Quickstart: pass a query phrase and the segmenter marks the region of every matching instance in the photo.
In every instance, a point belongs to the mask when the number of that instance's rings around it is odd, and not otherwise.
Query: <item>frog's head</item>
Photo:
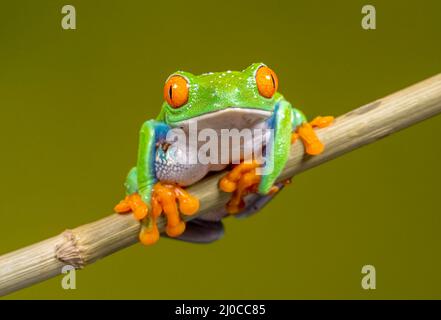
[[[256,63],[242,71],[231,71],[194,75],[190,73],[179,71],[168,77],[164,89],[164,101],[159,119],[174,127],[186,127],[190,122],[198,121],[198,127],[208,127],[213,128],[231,126],[233,121],[236,127],[250,127],[270,116],[276,104],[283,96],[277,92],[278,80],[274,72],[263,63]]]

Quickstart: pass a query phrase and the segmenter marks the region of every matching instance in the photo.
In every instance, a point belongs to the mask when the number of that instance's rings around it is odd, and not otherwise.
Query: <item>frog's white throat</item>
[[[215,129],[218,133],[222,129],[236,129],[241,130],[246,128],[251,129],[265,126],[265,122],[273,113],[265,110],[250,108],[231,107],[225,109],[208,113],[174,124],[173,127],[182,128],[184,131],[188,131],[190,126],[197,126],[197,132],[206,128]]]
[[[262,151],[271,135],[271,130],[268,130],[268,119],[272,116],[272,112],[253,108],[230,107],[226,109],[205,114],[172,125],[171,135],[165,155],[167,159],[165,163],[173,169],[161,170],[156,171],[162,181],[170,180],[184,186],[189,185],[199,180],[209,172],[223,170],[228,164],[238,163],[246,157],[253,157],[262,155]],[[158,169],[163,165],[163,159],[158,157]],[[185,134],[181,135],[180,128]],[[222,130],[227,128],[227,132]],[[207,163],[207,154],[209,154]]]

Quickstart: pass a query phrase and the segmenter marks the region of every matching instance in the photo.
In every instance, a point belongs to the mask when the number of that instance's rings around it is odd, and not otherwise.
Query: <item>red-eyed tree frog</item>
[[[168,236],[195,242],[209,242],[217,239],[224,233],[220,219],[229,214],[249,215],[259,210],[283,184],[275,184],[288,159],[291,145],[297,138],[301,138],[305,148],[305,152],[311,155],[320,154],[324,148],[314,132],[313,127],[325,127],[332,123],[333,117],[318,117],[309,123],[301,111],[293,107],[278,91],[278,79],[273,70],[261,63],[256,63],[241,71],[233,71],[210,73],[198,75],[180,71],[174,73],[166,80],[164,88],[164,102],[158,117],[143,124],[140,132],[137,165],[130,170],[125,183],[126,197],[114,208],[119,214],[133,212],[135,218],[141,222],[140,241],[144,244],[154,244],[159,238],[159,232],[155,221],[161,214],[165,215],[167,223],[165,231]],[[179,146],[168,140],[168,133],[175,128],[180,128],[188,135],[193,124],[197,124],[197,132],[209,128],[220,134],[222,129],[266,128],[271,130],[272,143],[262,145],[268,155],[264,164],[260,164],[255,161],[239,163],[226,175],[221,179],[219,186],[222,191],[234,193],[224,211],[210,213],[185,223],[180,215],[191,215],[197,212],[200,202],[184,189],[200,180],[208,173],[225,169],[229,163],[184,163],[180,158]],[[273,168],[261,175],[255,174],[260,165]],[[247,201],[243,200],[247,194]]]

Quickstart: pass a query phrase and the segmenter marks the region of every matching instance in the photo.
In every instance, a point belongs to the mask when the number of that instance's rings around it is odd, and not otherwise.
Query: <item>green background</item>
[[[162,101],[162,87],[167,76],[178,69],[199,73],[210,71],[241,70],[253,62],[263,61],[278,73],[281,93],[309,116],[334,114],[338,115],[431,76],[441,71],[441,1],[397,1],[155,1],[19,1],[3,2],[0,12],[0,178],[0,253],[6,253],[107,215],[122,196],[125,175],[136,159],[138,130],[145,120],[155,117]],[[133,246],[104,259],[77,273],[77,290],[61,289],[61,276],[12,294],[7,298],[113,298],[142,299],[179,298],[278,298],[282,299],[309,298],[441,298],[440,137],[441,117],[436,117],[302,174],[259,214],[247,220],[226,219],[226,237],[212,245],[198,245],[163,239],[154,247]],[[377,30],[367,31],[361,28],[361,7],[368,3],[377,6]],[[61,30],[61,7],[72,3],[77,9],[77,30]],[[375,265],[377,272],[377,289],[368,291],[361,289],[361,267],[367,264]]]

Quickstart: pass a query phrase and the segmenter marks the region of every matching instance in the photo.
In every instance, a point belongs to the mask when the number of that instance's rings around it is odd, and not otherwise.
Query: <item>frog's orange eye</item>
[[[189,92],[188,84],[187,80],[183,77],[178,75],[174,75],[169,78],[165,84],[164,89],[164,98],[170,106],[174,108],[178,108],[186,104],[188,100]]]
[[[275,73],[269,68],[265,66],[261,66],[257,71],[255,77],[259,93],[264,97],[269,98],[270,98],[277,92],[278,86],[278,79]]]

